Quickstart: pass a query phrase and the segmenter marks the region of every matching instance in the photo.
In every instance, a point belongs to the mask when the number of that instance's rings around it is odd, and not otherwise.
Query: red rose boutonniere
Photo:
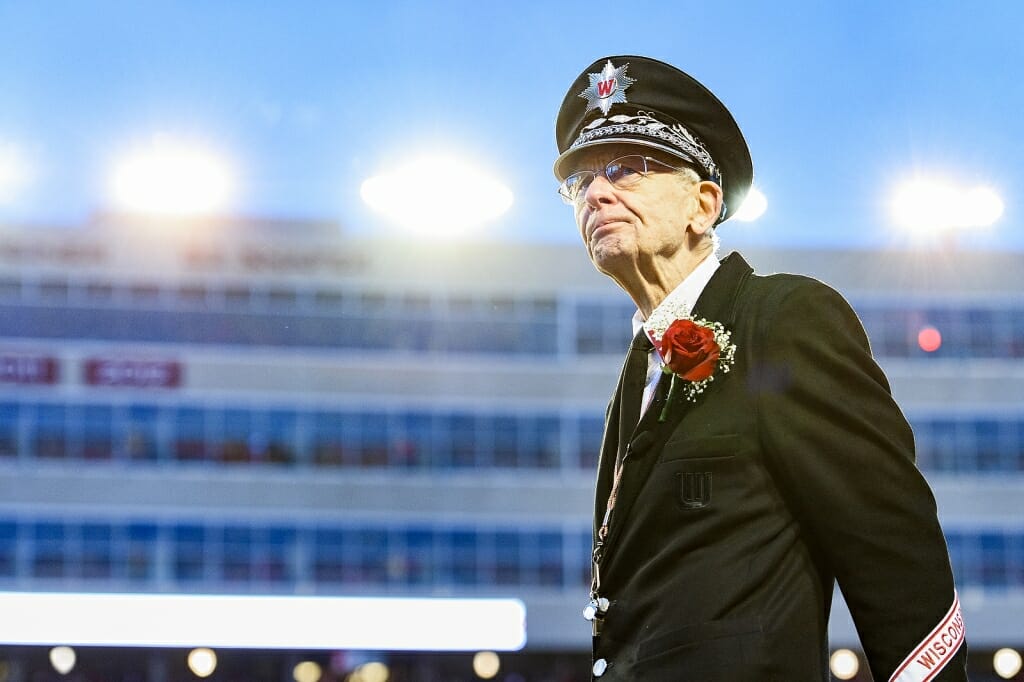
[[[651,332],[651,338],[663,361],[662,372],[672,375],[669,396],[658,420],[664,421],[667,417],[669,409],[680,393],[687,400],[693,403],[713,380],[717,369],[726,374],[735,360],[736,345],[730,343],[731,334],[721,323],[686,317],[674,320],[666,327],[659,338]]]

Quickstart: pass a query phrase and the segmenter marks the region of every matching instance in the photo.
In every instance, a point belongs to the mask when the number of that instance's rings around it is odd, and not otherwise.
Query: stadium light
[[[993,659],[993,666],[996,673],[1003,679],[1012,679],[1021,671],[1023,662],[1021,654],[1015,650],[1010,648],[1002,648],[995,652]]]
[[[187,664],[191,672],[198,677],[205,678],[213,674],[217,666],[217,657],[215,652],[208,648],[201,647],[191,650],[187,657]]]
[[[474,655],[473,662],[473,666],[474,672],[478,678],[487,680],[492,679],[497,675],[500,669],[500,660],[497,654],[491,651],[482,651]]]
[[[322,675],[322,667],[316,662],[307,660],[298,663],[293,669],[293,678],[295,682],[320,682]]]
[[[349,682],[387,682],[390,676],[390,671],[386,664],[378,661],[370,661],[359,666],[352,672],[348,678]]]
[[[767,208],[767,198],[760,190],[755,187],[751,187],[739,209],[733,217],[733,219],[744,222],[751,222],[756,220],[764,214]]]
[[[74,669],[77,658],[76,653],[73,648],[66,646],[58,646],[52,648],[49,652],[49,659],[52,666],[59,674],[66,675]]]
[[[14,201],[30,181],[32,172],[23,154],[12,144],[0,142],[0,205]]]
[[[75,644],[83,646],[206,647],[318,650],[472,651],[487,650],[508,651],[521,649],[526,643],[525,605],[519,599],[381,598],[165,594],[0,592],[0,613],[18,613],[18,619],[0,618],[0,644],[25,645]]]
[[[110,196],[115,208],[126,212],[178,217],[214,214],[226,209],[234,190],[233,174],[227,161],[215,152],[196,143],[175,140],[159,134],[147,143],[135,147],[116,163],[110,179]]]
[[[890,206],[893,219],[896,225],[915,235],[923,237],[960,228],[974,228],[991,226],[1002,216],[1004,208],[1003,201],[993,189],[985,187],[969,187],[961,183],[939,179],[922,177],[913,179],[898,186],[894,192]]]
[[[511,207],[514,198],[510,189],[471,164],[448,156],[424,156],[392,170],[365,180],[360,187],[360,195],[365,203],[405,229],[433,235],[455,236],[501,216]]]
[[[848,649],[838,649],[830,656],[830,668],[833,675],[840,680],[850,680],[856,677],[860,666],[858,657],[854,652]]]

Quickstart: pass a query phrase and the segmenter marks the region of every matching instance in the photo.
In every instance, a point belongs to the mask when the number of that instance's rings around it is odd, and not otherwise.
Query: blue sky
[[[769,199],[769,210],[757,223],[726,223],[722,240],[757,245],[880,246],[895,239],[885,206],[894,183],[917,172],[940,173],[961,183],[991,185],[1003,196],[1007,210],[998,224],[961,239],[967,245],[1022,250],[1023,118],[1024,2],[775,2],[689,3],[377,1],[351,2],[0,0],[0,144],[16,145],[32,162],[36,177],[23,193],[0,205],[0,221],[79,225],[104,204],[106,170],[119,148],[157,133],[200,139],[230,156],[240,170],[237,213],[260,216],[336,219],[350,232],[390,234],[395,229],[371,213],[359,199],[358,186],[365,177],[421,150],[448,149],[480,163],[510,186],[517,198],[509,214],[480,230],[483,236],[510,240],[576,242],[571,216],[555,194],[552,175],[554,115],[568,85],[592,60],[608,54],[643,54],[670,61],[708,85],[732,109],[752,148],[757,183]],[[436,206],[410,206],[409,211],[439,210]]]

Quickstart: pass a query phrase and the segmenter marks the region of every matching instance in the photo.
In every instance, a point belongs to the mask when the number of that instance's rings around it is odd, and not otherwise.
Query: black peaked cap
[[[572,169],[577,151],[602,144],[625,143],[651,147],[673,154],[688,162],[704,177],[718,182],[723,190],[726,210],[720,220],[725,220],[738,210],[752,183],[753,171],[749,150],[740,129],[725,105],[709,90],[694,78],[667,63],[641,56],[614,56],[600,58],[580,73],[567,92],[558,113],[556,124],[556,138],[559,154],[554,166],[555,175],[561,181]]]

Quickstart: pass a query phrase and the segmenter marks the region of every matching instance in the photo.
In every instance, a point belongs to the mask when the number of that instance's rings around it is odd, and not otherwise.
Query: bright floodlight
[[[993,659],[993,665],[996,673],[1003,679],[1012,679],[1022,670],[1022,655],[1014,649],[1004,648],[995,652]]]
[[[229,202],[233,189],[232,173],[227,162],[213,151],[192,143],[179,142],[159,135],[148,144],[135,148],[116,164],[109,186],[114,207],[125,211],[170,216],[191,216],[215,213],[224,210]]]
[[[0,143],[0,204],[13,201],[29,181],[30,169],[22,154],[12,145]]]
[[[764,194],[755,187],[751,187],[739,209],[732,217],[733,219],[745,222],[751,222],[763,215],[767,208],[767,200]]]
[[[841,680],[851,680],[856,676],[859,670],[859,661],[855,653],[848,649],[838,649],[830,656],[830,668],[834,676]]]
[[[420,158],[387,172],[365,180],[360,187],[361,198],[370,206],[404,228],[414,231],[433,234],[456,235],[494,219],[505,213],[513,204],[513,194],[508,188],[479,169],[461,161],[448,157],[439,156]]]
[[[384,663],[377,661],[371,661],[359,666],[355,669],[350,677],[350,682],[387,682],[390,675],[390,670]]]
[[[984,187],[967,187],[961,184],[940,180],[919,178],[899,186],[893,196],[891,207],[893,219],[897,225],[913,233],[926,236],[937,231],[946,231],[959,228],[986,227],[996,222],[1002,215],[1004,207],[1001,199],[992,189]]]
[[[213,674],[217,666],[217,658],[215,652],[208,648],[196,648],[189,652],[187,659],[187,664],[189,668],[197,677],[204,678],[208,677]]]
[[[526,643],[526,611],[519,599],[383,598],[275,596],[0,592],[0,614],[17,613],[19,618],[0,618],[0,645],[46,645],[58,643],[91,646],[188,647],[192,646],[293,649],[440,651],[519,650]]]
[[[318,682],[322,676],[322,669],[320,665],[313,661],[302,661],[295,666],[293,670],[293,679],[297,682]]]
[[[476,653],[473,659],[473,669],[478,678],[487,680],[492,679],[497,675],[500,669],[500,660],[498,656],[495,652],[485,651]]]
[[[52,648],[49,653],[49,659],[54,669],[62,675],[67,675],[75,667],[76,661],[76,654],[73,648],[65,646],[58,646]]]

